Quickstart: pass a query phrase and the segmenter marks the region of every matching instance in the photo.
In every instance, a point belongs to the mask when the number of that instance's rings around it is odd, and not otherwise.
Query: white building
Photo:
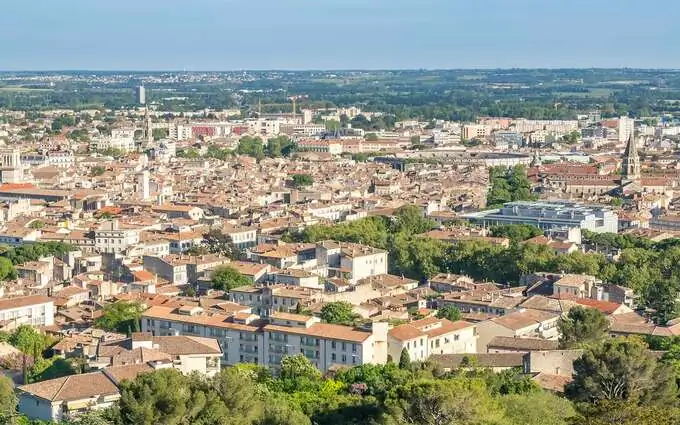
[[[102,253],[120,253],[128,249],[128,247],[139,243],[139,231],[135,229],[124,229],[120,227],[118,220],[112,220],[104,223],[95,231],[95,248]]]
[[[452,322],[446,319],[426,318],[398,326],[390,330],[388,334],[388,354],[394,362],[398,362],[401,355],[402,350],[406,349],[411,360],[423,361],[428,359],[431,355],[440,354],[477,353],[477,334],[475,324],[463,321]]]
[[[620,117],[618,121],[618,138],[619,142],[626,142],[630,138],[634,136],[634,126],[635,122],[634,119],[626,117]]]
[[[49,297],[40,295],[33,295],[24,297],[0,299],[0,323],[5,324],[0,327],[3,330],[11,330],[21,325],[42,326],[50,326],[54,324],[54,303]]]
[[[327,371],[331,365],[357,365],[369,363],[382,364],[386,362],[387,331],[388,327],[387,323],[374,323],[371,331],[358,330],[352,327],[320,323],[318,318],[287,313],[272,312],[268,322],[264,322],[259,316],[245,312],[238,312],[231,316],[212,313],[207,314],[199,307],[173,309],[165,306],[154,306],[144,313],[142,319],[142,330],[157,335],[187,335],[211,337],[219,340],[223,353],[222,364],[231,364],[247,362],[270,367],[278,367],[283,356],[290,355],[303,354],[322,371]]]

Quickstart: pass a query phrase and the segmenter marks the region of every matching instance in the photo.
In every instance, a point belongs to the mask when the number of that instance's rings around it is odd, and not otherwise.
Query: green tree
[[[8,341],[11,345],[25,353],[33,356],[37,358],[41,353],[47,349],[50,341],[46,336],[38,332],[36,329],[29,325],[21,325],[10,334]]]
[[[609,322],[602,312],[596,309],[578,306],[571,309],[565,318],[561,319],[559,323],[560,337],[560,346],[563,348],[572,348],[584,344],[590,344],[599,342],[608,337]]]
[[[677,387],[673,370],[665,364],[657,362],[648,350],[644,342],[635,338],[613,338],[596,345],[587,347],[583,355],[574,362],[574,379],[565,389],[566,396],[575,402],[593,402],[602,400],[623,401],[664,405],[670,404],[677,394]]]
[[[405,349],[407,348],[403,348],[400,355],[399,364],[399,368],[405,370],[409,369],[411,365],[411,362],[409,352]]]
[[[100,317],[95,320],[95,326],[101,329],[123,333],[128,333],[140,331],[140,324],[141,316],[144,310],[143,306],[137,302],[119,301],[105,306]]]
[[[664,325],[670,320],[676,318],[680,312],[680,305],[677,298],[678,292],[680,288],[676,279],[657,279],[646,287],[643,292],[642,302],[646,307],[654,310],[654,318],[657,323]]]
[[[124,423],[143,425],[170,424],[181,424],[186,418],[188,406],[192,398],[188,378],[174,369],[162,369],[149,374],[143,374],[131,381],[123,381],[121,385],[121,397],[120,402],[121,416]]]
[[[240,155],[246,155],[261,159],[265,157],[263,143],[261,138],[257,137],[254,138],[250,136],[245,136],[239,140],[239,144],[237,148],[237,153]]]
[[[11,261],[6,258],[0,257],[0,282],[9,281],[13,280],[17,278],[17,274],[14,266]]]
[[[103,175],[106,171],[106,169],[102,166],[95,166],[90,169],[90,176],[94,177]]]
[[[482,380],[460,378],[445,380],[422,380],[411,382],[395,390],[398,398],[387,400],[387,424],[445,425],[452,424],[469,425],[502,423],[503,417],[503,412],[499,405],[489,394]]]
[[[211,275],[211,281],[213,288],[217,290],[228,291],[235,288],[253,284],[248,278],[229,265],[223,265],[216,268]]]
[[[513,242],[522,242],[537,236],[543,235],[543,231],[539,228],[537,226],[525,224],[508,224],[510,225],[495,226],[491,228],[491,236],[496,237],[502,237],[510,239]]]
[[[208,251],[208,252],[233,259],[237,259],[240,255],[230,236],[217,229],[212,229],[203,235],[203,240],[204,246]],[[200,252],[201,247],[195,248]]]
[[[509,421],[510,424],[522,425],[568,425],[571,418],[575,418],[577,415],[573,406],[568,400],[543,391],[538,391],[527,394],[514,394],[505,396],[498,398],[505,412],[505,416]]]
[[[312,176],[308,174],[294,174],[292,177],[293,185],[294,187],[299,188],[307,186],[311,186],[314,182],[314,180]]]
[[[453,305],[447,305],[438,309],[436,316],[440,318],[446,319],[452,321],[456,321],[461,320],[461,313],[459,309]]]
[[[320,316],[323,321],[333,324],[352,325],[358,317],[358,315],[354,313],[352,304],[344,301],[339,301],[337,302],[331,302],[326,304],[322,307]]]
[[[213,385],[218,395],[218,399],[222,402],[226,409],[226,417],[230,418],[228,424],[231,425],[251,425],[258,419],[262,417],[263,409],[263,403],[257,393],[257,388],[251,374],[247,373],[240,369],[236,368],[225,368],[213,380]]]
[[[14,386],[10,378],[0,375],[0,423],[10,423],[11,418],[16,410],[18,400],[14,390]]]
[[[34,220],[29,224],[29,228],[34,229],[41,229],[45,227],[45,222],[41,220]]]
[[[281,361],[280,377],[284,380],[289,379],[293,380],[306,379],[315,381],[321,379],[321,373],[317,367],[306,357],[302,354],[298,354],[293,356],[284,356]]]
[[[379,139],[378,135],[375,133],[369,133],[365,134],[365,140],[368,141],[378,141]]]
[[[578,406],[580,415],[572,418],[569,422],[570,425],[674,425],[680,423],[680,410],[676,407],[652,405],[639,405],[633,401],[610,400],[601,400],[595,403],[583,403]]]

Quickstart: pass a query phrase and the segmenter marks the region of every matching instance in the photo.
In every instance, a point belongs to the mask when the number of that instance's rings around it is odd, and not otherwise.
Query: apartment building
[[[187,266],[190,261],[190,257],[178,255],[168,255],[163,257],[147,256],[143,256],[143,265],[144,269],[168,281],[174,285],[183,285],[188,283],[188,273]]]
[[[386,362],[387,323],[376,323],[370,331],[357,329],[345,326],[320,323],[318,318],[288,313],[272,313],[267,321],[257,315],[248,313],[237,313],[230,316],[205,312],[199,307],[187,307],[175,308],[160,306],[153,306],[142,315],[142,330],[157,335],[187,335],[217,338],[223,351],[222,363],[227,365],[246,362],[277,368],[284,355],[303,354],[322,371],[327,371],[333,365],[358,365],[368,363],[382,364]]]
[[[229,237],[233,245],[238,249],[245,249],[257,245],[257,229],[248,227],[229,225],[228,224],[222,227],[222,233]]]
[[[54,324],[54,316],[55,310],[53,300],[47,296],[37,295],[31,296],[0,299],[0,330],[5,331],[10,331],[22,325],[41,326],[50,326]]]
[[[388,258],[387,251],[360,244],[331,241],[324,241],[317,243],[316,256],[318,264],[323,267],[327,267],[329,271],[329,275],[333,274],[347,278],[349,282],[353,284],[367,277],[387,274],[388,264]]]
[[[476,325],[463,321],[452,322],[446,319],[441,319],[432,317],[415,321],[395,327],[388,332],[388,354],[396,363],[400,357],[402,350],[406,349],[411,359],[421,361],[427,360],[431,355],[442,354],[477,353],[477,338]]]
[[[557,313],[531,309],[522,309],[506,315],[481,322],[477,324],[478,339],[477,352],[482,353],[487,353],[488,344],[496,337],[501,336],[511,337],[536,338],[554,340],[559,337],[558,322],[561,315]]]
[[[485,138],[491,134],[491,126],[487,125],[479,124],[469,124],[463,126],[462,131],[462,138],[466,140]]]
[[[131,246],[139,243],[139,231],[136,229],[128,229],[121,227],[118,220],[110,220],[101,224],[95,232],[95,249],[102,253],[107,253],[118,254],[126,250]]]
[[[294,312],[299,304],[307,304],[315,297],[321,294],[321,289],[315,289],[297,286],[272,285],[259,287],[251,286],[245,286],[231,290],[228,295],[229,301],[251,307],[253,312],[259,315],[266,316],[276,311],[283,312]]]

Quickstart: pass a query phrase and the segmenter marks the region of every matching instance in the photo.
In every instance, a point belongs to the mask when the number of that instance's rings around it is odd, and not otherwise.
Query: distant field
[[[615,90],[603,88],[597,88],[593,89],[589,89],[589,92],[585,93],[569,92],[564,92],[556,91],[554,96],[563,97],[572,97],[595,98],[606,98],[612,95],[615,91]]]
[[[0,92],[47,92],[54,91],[51,89],[47,89],[29,88],[18,86],[7,86],[5,87],[0,87]]]

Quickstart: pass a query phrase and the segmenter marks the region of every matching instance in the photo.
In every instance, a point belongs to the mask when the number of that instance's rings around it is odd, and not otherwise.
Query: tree
[[[90,169],[90,176],[94,177],[103,175],[106,171],[106,169],[102,166],[95,166]]]
[[[503,413],[500,407],[488,393],[483,380],[475,379],[458,378],[446,380],[420,380],[408,383],[396,389],[397,399],[392,398],[387,401],[387,423],[397,425],[415,424],[422,425],[447,425],[452,424],[469,425],[502,423]]]
[[[438,310],[436,316],[440,318],[446,319],[452,321],[456,321],[461,320],[461,313],[459,309],[453,305],[446,305],[439,309]]]
[[[9,418],[16,410],[18,400],[11,379],[3,375],[0,375],[0,423],[11,423],[4,421],[9,421]]]
[[[527,394],[513,394],[501,397],[499,400],[504,409],[506,418],[513,424],[532,425],[567,425],[570,419],[576,417],[576,412],[572,404],[567,400],[561,397],[542,391],[538,391]]]
[[[658,324],[665,325],[668,321],[677,317],[680,311],[680,305],[677,298],[678,291],[680,288],[676,279],[657,279],[646,287],[643,293],[642,302],[646,307],[654,310],[654,316],[655,320]]]
[[[175,369],[160,369],[152,373],[139,375],[133,381],[123,381],[121,387],[120,410],[124,423],[142,425],[169,424],[180,424],[185,419],[192,396],[188,378]]]
[[[245,136],[239,140],[239,144],[237,148],[237,153],[240,155],[246,155],[254,157],[258,159],[264,158],[264,148],[263,144],[262,139],[258,137]]]
[[[95,326],[108,331],[112,331],[130,334],[128,333],[139,331],[141,316],[144,310],[143,306],[137,302],[119,301],[105,306],[100,317],[95,320]]]
[[[235,288],[252,284],[252,282],[245,276],[229,265],[223,265],[216,268],[211,275],[211,281],[213,288],[217,290],[228,291]]]
[[[492,237],[507,238],[512,242],[522,242],[537,236],[543,235],[543,231],[536,226],[527,224],[510,224],[508,225],[495,226],[490,229]]]
[[[353,305],[345,301],[339,301],[337,302],[331,302],[326,304],[322,307],[320,316],[323,321],[333,324],[352,325],[359,316],[353,312]]]
[[[365,140],[368,141],[378,141],[379,139],[378,135],[375,133],[367,133],[365,136]]]
[[[581,357],[574,361],[574,380],[565,387],[565,395],[575,402],[594,402],[603,400],[624,401],[664,405],[675,399],[677,391],[673,370],[667,365],[658,362],[651,355],[643,341],[635,338],[624,338],[618,337],[587,348]]]
[[[203,242],[207,250],[211,253],[230,258],[235,259],[239,257],[237,248],[235,246],[230,236],[217,229],[212,229],[203,235]]]
[[[29,225],[28,227],[32,229],[40,229],[44,228],[45,224],[45,222],[41,220],[33,220]]]
[[[289,398],[282,395],[278,395],[272,399],[271,399],[265,404],[263,416],[254,423],[254,425],[311,425],[311,421],[309,417],[296,406]]]
[[[230,418],[228,425],[252,425],[257,419],[262,417],[263,404],[260,398],[257,394],[257,388],[251,374],[237,368],[225,368],[213,379],[212,384],[217,394],[218,399],[224,405],[226,412],[226,417]]]
[[[317,367],[306,357],[302,354],[298,354],[293,356],[284,356],[281,361],[280,377],[284,380],[288,379],[297,380],[305,378],[311,380],[317,380],[321,378],[321,373]]]
[[[569,422],[570,425],[674,425],[680,423],[680,411],[677,407],[650,405],[652,406],[642,406],[630,401],[606,400],[602,400],[595,403],[583,403],[578,406],[580,415],[572,418]]]
[[[12,332],[8,341],[11,345],[25,353],[38,358],[42,352],[48,348],[49,340],[46,336],[38,332],[36,329],[29,325],[20,325],[17,329]]]
[[[308,174],[294,174],[292,177],[294,187],[299,188],[307,186],[311,186],[314,182],[314,180],[312,176]]]
[[[408,351],[404,348],[403,348],[400,355],[399,364],[399,368],[405,370],[409,369],[411,364],[410,356]]]
[[[0,257],[0,282],[9,281],[13,280],[17,278],[17,274],[14,266],[11,261],[6,258]]]
[[[596,309],[578,306],[569,310],[568,315],[559,322],[560,338],[560,346],[563,348],[572,348],[584,344],[590,344],[599,342],[608,337],[609,322],[602,312]]]

